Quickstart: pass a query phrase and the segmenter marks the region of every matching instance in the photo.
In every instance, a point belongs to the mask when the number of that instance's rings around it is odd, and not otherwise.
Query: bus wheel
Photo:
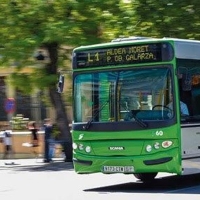
[[[140,179],[140,180],[145,182],[146,181],[150,181],[154,179],[158,173],[156,172],[154,173],[137,173],[133,175],[138,179]]]

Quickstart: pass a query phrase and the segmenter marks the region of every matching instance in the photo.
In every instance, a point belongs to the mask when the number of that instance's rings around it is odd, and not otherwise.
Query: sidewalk
[[[71,162],[64,162],[63,158],[55,158],[54,157],[53,162],[48,163],[44,163],[43,160],[43,158],[36,158],[34,159],[14,159],[0,160],[0,170],[7,169],[16,170],[24,170],[26,169],[28,171],[42,171],[49,170],[53,171],[66,170],[73,170],[73,163]]]
[[[31,158],[29,159],[4,159],[6,160],[2,159],[0,161],[0,166],[5,165],[15,165],[28,166],[35,165],[33,166],[38,165],[43,165],[46,163],[43,163],[43,159],[41,158]]]

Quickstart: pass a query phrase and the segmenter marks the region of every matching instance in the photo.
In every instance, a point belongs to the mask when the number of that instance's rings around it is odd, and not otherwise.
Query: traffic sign
[[[7,98],[5,101],[4,108],[7,113],[13,113],[15,110],[16,105],[15,100],[14,98]]]

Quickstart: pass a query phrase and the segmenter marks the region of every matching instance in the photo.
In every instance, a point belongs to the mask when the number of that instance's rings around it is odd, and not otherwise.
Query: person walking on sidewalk
[[[10,130],[7,126],[3,132],[3,136],[4,152],[3,159],[7,159],[11,158],[12,150],[12,130]]]
[[[51,120],[49,119],[45,119],[44,128],[45,133],[44,134],[44,162],[48,162],[52,161],[52,158],[50,157],[49,146],[52,136],[52,127]]]
[[[38,149],[39,145],[38,132],[38,128],[36,126],[36,122],[34,121],[30,123],[28,127],[28,128],[31,132],[31,143],[33,150],[33,154],[34,152],[35,157],[38,157]]]

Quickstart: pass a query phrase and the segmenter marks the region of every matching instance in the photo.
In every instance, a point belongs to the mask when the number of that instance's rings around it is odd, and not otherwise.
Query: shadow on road
[[[113,185],[102,187],[86,189],[83,191],[90,192],[107,192],[114,193],[118,192],[123,193],[121,192],[128,193],[171,193],[176,194],[174,193],[181,194],[200,194],[200,190],[199,189],[195,189],[195,187],[199,187],[200,189],[200,174],[194,174],[196,175],[175,176],[163,177],[163,178],[152,180],[154,181],[144,183],[140,181],[134,182],[125,183],[121,184]]]

